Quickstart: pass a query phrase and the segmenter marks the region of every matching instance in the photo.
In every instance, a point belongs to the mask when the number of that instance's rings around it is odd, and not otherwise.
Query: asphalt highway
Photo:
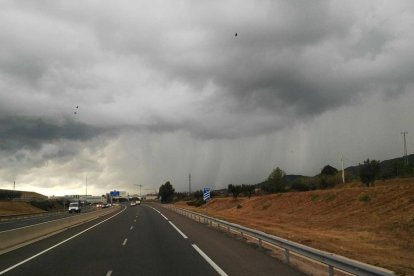
[[[106,276],[117,275],[302,275],[291,268],[270,257],[263,252],[225,234],[193,221],[157,205],[144,205],[132,207],[124,206],[121,211],[67,230],[55,235],[0,256],[0,275],[102,275]]]
[[[76,213],[69,214],[68,212],[60,212],[56,213],[52,213],[52,214],[47,213],[39,215],[22,218],[14,218],[9,220],[1,221],[0,224],[0,232],[25,227],[32,225],[46,222],[63,218],[70,216],[77,215]],[[84,208],[81,213],[85,213],[90,212],[96,210],[93,208]]]

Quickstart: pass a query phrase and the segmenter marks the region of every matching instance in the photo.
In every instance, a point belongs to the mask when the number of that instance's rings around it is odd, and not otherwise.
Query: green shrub
[[[324,199],[327,203],[328,202],[332,201],[336,199],[336,195],[334,194],[327,194],[329,195],[325,195]]]
[[[192,201],[187,202],[187,205],[192,206],[199,207],[203,205],[204,203],[205,205],[205,200],[204,202],[203,198],[199,198],[197,199],[196,199]]]
[[[367,202],[371,201],[371,197],[369,195],[365,194],[366,195],[362,195],[359,197],[359,201],[363,202]]]
[[[54,209],[54,205],[51,201],[47,200],[38,200],[34,201],[31,201],[30,204],[35,207],[36,207],[45,211],[49,211],[53,209]]]
[[[8,200],[16,198],[20,198],[21,194],[21,192],[20,191],[4,190],[0,190],[0,200]]]
[[[314,202],[319,200],[320,196],[317,194],[312,194],[311,196],[311,200]]]

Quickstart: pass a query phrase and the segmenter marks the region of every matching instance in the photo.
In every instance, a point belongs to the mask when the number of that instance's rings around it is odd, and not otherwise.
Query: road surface
[[[106,276],[117,275],[303,275],[291,268],[270,257],[260,250],[225,234],[156,205],[143,205],[132,207],[126,206],[119,212],[67,230],[53,236],[1,255],[0,260],[0,274],[9,275],[102,275]]]

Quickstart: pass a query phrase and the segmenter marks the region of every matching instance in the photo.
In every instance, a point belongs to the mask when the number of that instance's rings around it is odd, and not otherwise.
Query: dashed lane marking
[[[123,241],[122,246],[125,246],[127,242],[127,239],[125,237],[124,243]]]

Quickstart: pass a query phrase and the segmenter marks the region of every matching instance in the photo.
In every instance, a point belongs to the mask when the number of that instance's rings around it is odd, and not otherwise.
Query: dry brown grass
[[[33,214],[37,214],[46,212],[33,206],[29,203],[25,202],[3,201],[0,201],[0,216],[12,215]]]
[[[220,198],[211,200],[208,205],[208,214],[217,217],[295,241],[306,245],[392,270],[399,274],[414,275],[414,178],[383,181],[378,181],[375,187],[365,188],[359,183],[352,183],[335,189],[293,193],[278,194],[237,199],[227,198]],[[188,208],[187,204],[180,202],[178,206]],[[204,212],[204,207],[191,209]],[[242,208],[236,208],[240,204]]]

